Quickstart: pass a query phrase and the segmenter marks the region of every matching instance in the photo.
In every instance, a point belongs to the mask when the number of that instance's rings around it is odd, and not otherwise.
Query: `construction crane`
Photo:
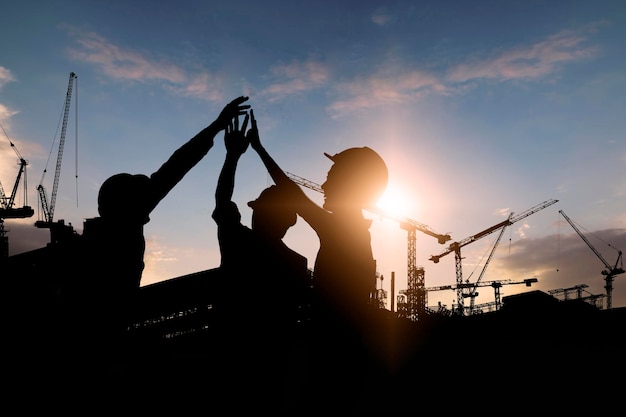
[[[613,280],[616,275],[624,273],[622,257],[622,251],[615,249],[619,252],[614,266],[611,266],[599,252],[582,233],[571,219],[560,209],[559,212],[594,253],[602,262],[605,266],[605,269],[601,271],[601,274],[605,276],[605,286],[607,302],[607,309],[612,309],[612,300]]]
[[[516,216],[509,216],[506,220],[488,228],[478,233],[468,237],[460,241],[451,243],[447,249],[442,253],[438,255],[431,255],[430,260],[436,263],[444,256],[452,252],[456,253],[455,254],[456,286],[457,290],[457,302],[459,306],[458,312],[464,315],[464,301],[462,265],[461,248],[486,236],[502,228],[513,224],[518,221],[531,215],[559,201],[554,199],[549,199],[531,208]]]
[[[57,227],[64,226],[62,222],[57,226],[53,224],[55,205],[59,182],[67,125],[68,120],[74,81],[77,77],[75,73],[70,72],[68,86],[65,99],[61,130],[59,141],[55,173],[51,195],[48,200],[45,189],[43,185],[43,180],[47,169],[45,169],[40,183],[37,188],[44,219],[35,222],[35,226],[39,228],[49,228],[51,232],[51,243],[57,242]]]
[[[27,162],[19,152],[14,144],[10,139],[4,128],[0,125],[11,146],[18,158],[19,169],[10,196],[7,197],[0,181],[0,258],[4,258],[8,257],[8,239],[6,236],[6,231],[4,225],[4,219],[28,218],[34,216],[34,211],[31,207],[27,205],[27,189],[26,170]],[[21,207],[15,207],[15,199],[22,176],[24,179],[24,205]]]
[[[529,287],[534,283],[538,282],[538,277],[532,277],[521,280],[513,280],[511,279],[503,280],[485,281],[473,283],[462,283],[454,286],[448,285],[433,287],[427,287],[424,289],[428,292],[432,291],[451,290],[455,290],[472,289],[472,294],[464,294],[465,297],[474,297],[479,294],[474,291],[478,287],[490,286],[494,289],[495,309],[499,310],[502,304],[501,299],[500,288],[505,285],[510,285],[523,284]],[[459,305],[458,308],[463,308],[463,305]],[[471,314],[476,313],[472,309]],[[464,315],[464,312],[460,313]]]
[[[581,300],[589,304],[594,306],[599,309],[602,309],[603,305],[603,300],[606,295],[604,294],[593,294],[586,290],[589,286],[586,284],[580,284],[575,286],[567,288],[561,288],[555,289],[548,291],[550,295],[554,296],[556,299],[560,295],[562,295],[563,301],[567,301],[570,299],[569,294],[572,292],[576,292],[576,300]],[[587,295],[582,295],[584,291]]]
[[[434,232],[431,228],[424,224],[403,216],[397,216],[382,210],[376,207],[367,207],[366,210],[381,217],[389,219],[398,222],[401,228],[407,231],[407,289],[405,293],[408,299],[407,305],[410,306],[408,316],[411,319],[416,320],[420,312],[424,310],[426,303],[424,287],[424,277],[423,268],[418,267],[416,263],[416,232],[419,231],[430,236],[435,237],[441,245],[452,239],[449,234],[441,234]],[[318,184],[309,180],[291,173],[285,172],[288,177],[296,183],[320,193],[324,193],[322,187]]]
[[[472,314],[475,306],[475,299],[478,295],[476,288],[481,281],[489,264],[504,233],[507,227],[506,225],[501,228],[500,232],[496,240],[493,245],[489,255],[476,282],[473,287],[469,287],[463,297],[470,297],[470,302],[469,313]],[[509,222],[514,213],[510,213],[508,218]],[[496,304],[496,309],[500,307],[497,302]],[[469,278],[465,281],[469,283]]]
[[[581,284],[572,287],[566,288],[561,288],[550,290],[549,289],[548,293],[556,297],[557,294],[562,294],[565,301],[569,299],[569,294],[575,291],[578,299],[582,298],[582,294],[585,288],[589,288],[587,284]]]

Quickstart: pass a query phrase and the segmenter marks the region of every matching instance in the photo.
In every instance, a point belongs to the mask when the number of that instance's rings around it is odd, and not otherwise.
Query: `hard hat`
[[[150,185],[150,179],[146,175],[140,174],[133,175],[126,173],[120,173],[109,177],[101,186],[97,197],[99,215],[104,217],[127,218],[134,218],[136,212],[141,213],[142,221],[148,222],[145,212],[145,206],[151,202],[144,201],[147,189]]]
[[[255,200],[249,201],[247,205],[254,210],[261,209],[272,210],[276,215],[289,220],[290,225],[295,224],[297,219],[296,212],[292,202],[293,196],[283,187],[275,185],[271,185],[263,190]]]
[[[372,194],[382,194],[388,183],[388,169],[383,159],[375,151],[368,147],[354,147],[345,150],[333,155],[326,153],[323,154],[334,162],[336,168],[347,175],[352,178],[352,181],[358,182],[372,191]]]

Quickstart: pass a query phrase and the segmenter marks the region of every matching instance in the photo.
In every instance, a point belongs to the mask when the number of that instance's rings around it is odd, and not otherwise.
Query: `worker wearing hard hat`
[[[370,389],[363,389],[363,383],[370,374],[370,351],[378,348],[372,338],[371,319],[378,317],[372,304],[372,296],[376,289],[376,267],[371,248],[370,220],[364,218],[362,210],[373,205],[385,190],[388,180],[388,172],[385,162],[375,151],[367,147],[359,147],[347,149],[334,155],[324,154],[334,162],[322,187],[324,194],[324,203],[321,207],[307,197],[301,188],[284,173],[261,144],[252,109],[251,145],[263,160],[276,184],[290,189],[294,197],[297,212],[315,231],[319,239],[319,248],[313,270],[313,289],[310,349],[312,361],[308,366],[311,373],[309,389],[312,396],[329,401],[312,401],[323,410],[331,403],[334,408],[342,404],[348,409],[354,404],[368,404],[364,400]]]
[[[226,128],[233,117],[244,114],[250,106],[245,103],[249,97],[241,96],[228,103],[213,122],[176,150],[160,168],[150,175],[122,173],[111,176],[101,186],[98,196],[98,211],[101,217],[86,219],[80,247],[76,255],[80,266],[76,274],[68,278],[65,301],[73,308],[84,308],[84,320],[92,327],[111,325],[110,331],[124,330],[133,299],[139,289],[144,265],[145,240],[144,227],[150,220],[149,215],[158,204],[207,153],[213,146],[215,136]],[[98,325],[88,321],[98,319]]]

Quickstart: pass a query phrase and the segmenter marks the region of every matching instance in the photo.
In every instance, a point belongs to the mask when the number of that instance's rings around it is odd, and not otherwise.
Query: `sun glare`
[[[395,215],[400,215],[405,216],[415,208],[409,195],[398,188],[388,187],[384,194],[377,202],[377,207],[385,212]]]

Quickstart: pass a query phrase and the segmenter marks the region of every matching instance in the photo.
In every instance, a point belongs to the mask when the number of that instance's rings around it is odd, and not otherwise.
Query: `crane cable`
[[[578,227],[583,229],[590,235],[594,237],[600,241],[604,243],[609,247],[618,252],[620,252],[620,250],[616,248],[608,242],[604,240],[592,232],[589,231],[589,230],[572,220]]]
[[[22,157],[22,156],[17,149],[14,144],[11,140],[3,126],[0,123],[0,127],[5,135],[10,144],[10,145],[14,150],[20,160],[24,159]]]

